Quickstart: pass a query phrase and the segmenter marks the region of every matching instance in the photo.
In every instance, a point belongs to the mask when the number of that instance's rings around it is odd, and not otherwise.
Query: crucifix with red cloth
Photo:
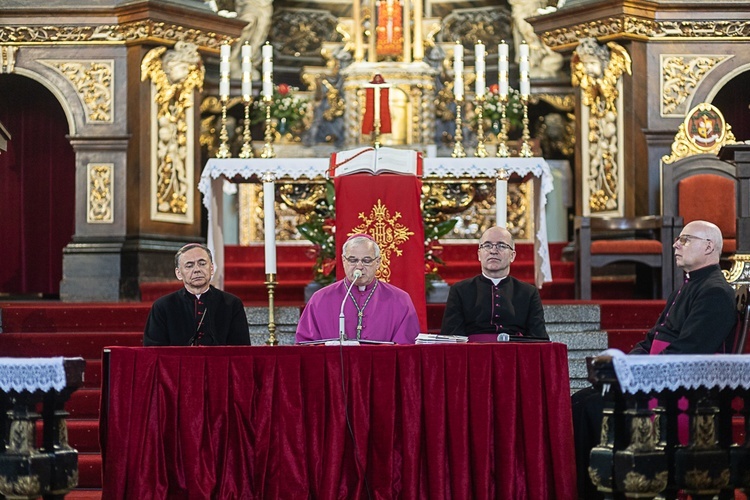
[[[374,133],[374,143],[379,146],[381,134],[391,133],[391,121],[389,101],[389,92],[390,84],[387,84],[380,74],[376,74],[370,82],[364,85],[366,91],[365,102],[365,111],[361,128],[362,134],[369,134]]]

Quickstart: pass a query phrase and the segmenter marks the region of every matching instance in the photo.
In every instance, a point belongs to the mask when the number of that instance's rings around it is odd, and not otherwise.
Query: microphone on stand
[[[355,270],[353,274],[353,279],[347,290],[341,305],[339,319],[339,342],[344,343],[348,342],[345,332],[345,322],[344,309],[347,299],[354,284],[362,275],[362,270]]]

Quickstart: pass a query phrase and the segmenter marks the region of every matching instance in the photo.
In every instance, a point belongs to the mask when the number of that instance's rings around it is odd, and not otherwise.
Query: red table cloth
[[[190,498],[340,498],[575,499],[575,469],[566,345],[554,343],[488,344],[385,346],[181,347],[111,348],[105,363],[105,383],[102,404],[101,436],[104,466],[103,499]]]

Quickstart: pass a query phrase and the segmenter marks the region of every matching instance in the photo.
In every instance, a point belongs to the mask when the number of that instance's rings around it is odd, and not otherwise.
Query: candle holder
[[[463,98],[456,98],[456,114],[455,123],[456,127],[455,136],[455,142],[453,151],[451,154],[452,157],[457,158],[461,158],[466,157],[466,153],[464,147],[462,143],[463,138],[462,131],[462,106]]]
[[[266,345],[273,346],[278,345],[278,340],[275,335],[276,329],[274,307],[274,299],[275,287],[277,284],[275,273],[267,273],[265,282],[268,292],[268,328],[269,336]]]
[[[498,138],[498,144],[496,154],[497,157],[502,157],[506,158],[511,156],[510,150],[508,146],[507,118],[506,113],[508,101],[508,95],[500,97],[501,118],[500,125],[501,126]]]
[[[251,124],[250,119],[250,106],[253,99],[249,97],[246,99],[243,98],[244,102],[244,121],[243,144],[242,148],[238,156],[243,159],[252,158],[255,156],[255,152],[252,146],[252,139],[250,127]]]
[[[485,146],[483,110],[485,99],[483,95],[476,98],[477,120],[477,137],[478,143],[474,155],[475,157],[484,158],[489,156]]]
[[[221,124],[220,136],[219,137],[221,141],[219,148],[216,155],[217,158],[231,158],[231,152],[228,145],[227,118],[227,107],[228,97],[221,97],[221,103],[222,107]]]
[[[519,153],[519,157],[533,157],[533,152],[529,140],[530,140],[528,110],[528,104],[529,96],[522,94],[521,96],[521,100],[523,108],[523,117],[522,122],[523,126],[522,137],[522,144]]]
[[[273,129],[271,121],[271,112],[272,98],[263,96],[263,99],[265,107],[265,132],[264,137],[265,143],[260,155],[261,158],[274,158],[276,155],[273,146]]]
[[[373,129],[373,145],[376,150],[381,146],[381,122],[379,118],[374,120]]]

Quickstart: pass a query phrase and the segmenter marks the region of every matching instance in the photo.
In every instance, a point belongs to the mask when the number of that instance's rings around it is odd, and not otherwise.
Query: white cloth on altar
[[[646,392],[659,392],[664,390],[695,389],[699,387],[723,389],[750,389],[750,355],[723,354],[703,355],[627,355],[617,349],[608,349],[601,354],[612,355],[615,372],[622,391],[631,394],[641,391]]]
[[[224,280],[223,238],[221,201],[223,194],[222,186],[224,179],[232,180],[238,178],[260,182],[264,174],[271,172],[276,180],[287,178],[293,180],[304,178],[311,179],[325,177],[329,166],[329,158],[285,158],[219,159],[209,159],[203,171],[197,188],[203,194],[203,202],[208,211],[208,245],[215,254],[215,274],[213,282],[217,288],[223,288]],[[465,158],[429,157],[423,159],[423,177],[460,178],[496,178],[499,169],[505,169],[508,174],[516,174],[522,177],[531,174],[538,182],[539,188],[535,190],[535,250],[536,286],[541,287],[543,283],[552,281],[545,209],[548,195],[553,189],[553,178],[548,163],[542,158],[500,158],[496,157],[480,158]]]
[[[66,377],[63,362],[63,357],[41,358],[18,358],[0,357],[0,390],[5,392],[14,391],[18,392],[25,391],[33,392],[38,390],[43,391],[55,390],[60,391],[66,387]]]

